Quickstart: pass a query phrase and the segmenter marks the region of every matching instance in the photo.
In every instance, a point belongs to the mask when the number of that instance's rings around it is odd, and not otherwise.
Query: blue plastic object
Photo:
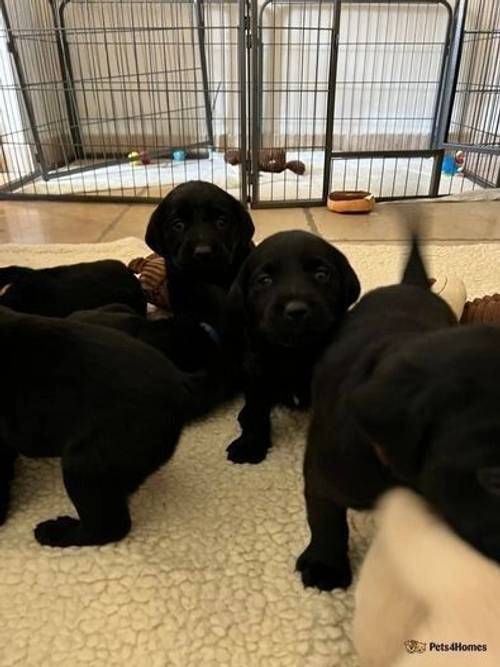
[[[451,155],[446,155],[443,160],[442,169],[443,173],[451,176],[455,175],[458,171],[458,167],[456,163],[455,157]]]
[[[174,160],[178,161],[182,161],[186,159],[186,153],[183,149],[179,149],[174,151],[172,155]]]

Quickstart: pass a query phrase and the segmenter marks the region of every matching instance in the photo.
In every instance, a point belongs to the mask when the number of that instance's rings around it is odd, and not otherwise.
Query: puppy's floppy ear
[[[145,241],[149,248],[158,254],[162,256],[163,246],[161,236],[162,206],[162,202],[154,211],[151,216],[146,230]]]
[[[247,209],[240,202],[230,195],[226,195],[231,198],[232,207],[236,218],[238,231],[236,247],[235,248],[235,262],[239,265],[247,256],[254,247],[252,241],[255,230],[253,221]]]
[[[242,240],[246,246],[250,246],[250,243],[253,237],[255,231],[255,227],[252,219],[247,209],[238,201],[239,213],[239,220],[241,228],[242,236]]]
[[[361,287],[357,276],[345,255],[336,248],[331,245],[331,250],[334,263],[340,274],[342,282],[343,294],[344,301],[343,306],[346,311],[352,304],[356,302],[359,296]]]
[[[349,410],[356,424],[372,442],[381,448],[394,474],[403,481],[411,482],[418,475],[426,452],[428,433],[433,412],[433,402],[430,388],[418,369],[406,362],[399,361],[384,369],[376,369],[371,378],[354,390],[348,401]]]
[[[164,256],[165,250],[163,236],[163,226],[171,200],[172,193],[176,190],[173,190],[164,198],[153,212],[151,216],[146,230],[145,241],[149,248],[158,254]]]

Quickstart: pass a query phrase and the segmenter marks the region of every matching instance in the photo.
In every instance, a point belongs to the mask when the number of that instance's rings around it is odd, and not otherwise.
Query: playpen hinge
[[[244,18],[244,27],[246,35],[246,45],[247,49],[251,49],[252,47],[251,21],[251,17],[249,15],[245,15]]]

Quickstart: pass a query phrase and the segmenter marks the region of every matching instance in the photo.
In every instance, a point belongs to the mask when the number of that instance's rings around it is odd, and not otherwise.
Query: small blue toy
[[[186,158],[186,151],[185,151],[181,149],[176,149],[178,150],[173,151],[172,156],[175,161],[184,161]]]
[[[463,151],[459,150],[453,155],[446,155],[443,160],[442,168],[442,172],[448,175],[453,176],[464,171],[465,156]]]
[[[457,167],[455,157],[451,155],[446,155],[443,160],[442,168],[442,172],[447,175],[453,176],[458,172]]]

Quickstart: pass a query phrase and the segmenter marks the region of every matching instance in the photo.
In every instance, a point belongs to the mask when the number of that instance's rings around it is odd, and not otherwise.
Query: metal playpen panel
[[[176,185],[191,179],[209,180],[254,207],[321,205],[331,189],[368,189],[381,199],[431,196],[500,185],[499,92],[500,5],[493,0],[384,0],[131,0],[0,0],[0,197],[112,201],[157,201]]]

